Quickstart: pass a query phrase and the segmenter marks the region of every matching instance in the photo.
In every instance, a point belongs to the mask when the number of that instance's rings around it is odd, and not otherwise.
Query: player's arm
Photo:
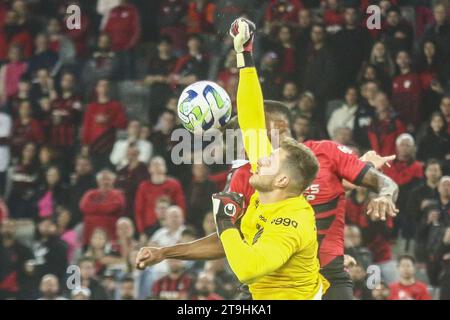
[[[398,195],[399,189],[397,184],[390,178],[381,172],[371,167],[363,176],[359,185],[365,187],[374,192],[377,193],[377,197],[370,200],[367,207],[368,209],[367,213],[375,220],[381,219],[382,220],[386,220],[386,214],[394,218],[398,212],[398,210],[395,205]]]
[[[136,267],[141,270],[147,267],[161,262],[166,259],[193,260],[213,260],[225,257],[225,253],[221,242],[216,232],[210,235],[191,242],[178,244],[176,245],[164,247],[142,247],[138,253],[136,260]]]
[[[239,231],[232,221],[234,216],[241,214],[242,210],[243,196],[234,192],[223,192],[213,195],[213,209],[217,232],[221,241],[229,264],[235,274],[242,283],[250,283],[263,276],[275,271],[288,261],[292,254],[297,251],[300,246],[300,241],[297,230],[298,225],[288,225],[271,223],[266,225],[264,232],[261,232],[260,236],[256,236],[252,244],[248,244],[241,236]]]
[[[243,18],[238,18],[233,23],[230,30],[230,34],[234,39],[234,48],[236,52],[237,62],[240,74],[237,95],[237,106],[238,120],[241,130],[244,142],[245,149],[253,170],[255,169],[258,159],[271,154],[272,148],[269,140],[267,136],[265,120],[263,96],[256,69],[255,70],[252,54],[252,46],[255,27],[253,23]]]
[[[324,145],[325,150],[330,156],[335,165],[337,173],[340,177],[358,186],[366,187],[373,192],[377,193],[377,197],[371,199],[368,205],[368,213],[373,220],[386,220],[386,215],[394,217],[398,211],[395,205],[398,194],[398,186],[393,180],[381,172],[375,169],[375,165],[371,161],[365,162],[358,158],[351,149],[328,140]]]

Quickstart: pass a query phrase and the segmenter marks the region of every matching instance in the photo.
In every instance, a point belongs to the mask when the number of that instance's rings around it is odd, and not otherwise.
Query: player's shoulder
[[[330,154],[330,152],[340,151],[346,153],[352,154],[353,152],[351,149],[334,141],[330,140],[309,140],[304,143],[304,145],[311,149],[314,153],[319,153]]]

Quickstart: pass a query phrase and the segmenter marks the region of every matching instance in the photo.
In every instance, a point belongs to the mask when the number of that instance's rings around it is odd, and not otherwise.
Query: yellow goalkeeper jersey
[[[251,198],[250,203],[244,216],[241,221],[240,229],[243,237],[244,243],[237,229],[228,229],[222,233],[221,238],[230,266],[241,282],[248,284],[253,299],[259,300],[264,299],[308,300],[314,298],[320,291],[324,292],[328,287],[328,283],[319,273],[320,265],[317,256],[318,246],[314,213],[312,208],[303,196],[288,199],[280,202],[269,204],[260,204],[258,200],[258,194],[256,191]]]
[[[319,272],[320,266],[317,254],[318,246],[314,212],[312,208],[303,196],[296,197],[270,204],[260,204],[257,191],[252,196],[244,216],[241,221],[240,229],[228,229],[223,232],[220,237],[230,266],[241,282],[248,284],[253,299],[315,299],[327,290],[329,283]],[[237,99],[238,119],[244,139],[244,145],[253,170],[256,166],[257,161],[260,157],[270,155],[272,148],[267,136],[265,122],[263,98],[256,70],[255,68],[245,68],[240,70],[240,76]]]

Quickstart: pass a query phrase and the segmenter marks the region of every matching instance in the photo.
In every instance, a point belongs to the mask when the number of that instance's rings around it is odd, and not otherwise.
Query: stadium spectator
[[[358,90],[354,87],[349,87],[346,91],[344,103],[337,109],[334,110],[329,119],[328,122],[327,128],[329,136],[332,138],[334,137],[335,129],[343,127],[353,130],[354,126],[355,119],[355,115],[358,109]]]
[[[152,234],[158,227],[157,221],[156,206],[158,198],[165,197],[169,198],[172,203],[175,204],[181,208],[182,212],[186,213],[185,197],[180,183],[175,179],[167,176],[167,172],[166,163],[162,157],[154,157],[150,162],[148,169],[150,175],[150,179],[140,184],[136,193],[135,206],[135,218],[137,230],[139,234],[145,233],[148,235]]]
[[[125,215],[132,219],[134,222],[135,216],[135,198],[137,190],[141,182],[145,181],[149,178],[149,174],[147,169],[147,165],[143,162],[139,161],[140,152],[138,148],[135,144],[130,144],[127,149],[127,165],[121,169],[117,173],[117,179],[116,186],[123,191],[126,201]]]
[[[214,33],[214,21],[215,5],[213,1],[207,0],[190,0],[187,5],[186,28],[187,34],[210,33]]]
[[[78,133],[82,118],[83,107],[81,98],[75,91],[77,80],[74,73],[66,72],[61,75],[59,95],[51,102],[51,109],[49,143],[60,155],[63,167],[68,171],[72,170],[74,159]]]
[[[60,282],[64,280],[66,275],[66,270],[68,263],[67,248],[65,242],[58,237],[56,223],[49,217],[44,217],[39,220],[32,249],[34,254],[33,265],[32,263],[33,271],[37,279],[41,279],[45,274],[54,274]]]
[[[66,243],[67,247],[67,254],[69,263],[74,262],[75,255],[80,248],[79,241],[79,235],[75,229],[74,231],[73,225],[72,214],[68,208],[63,206],[58,206],[55,213],[56,219],[57,233],[61,239]]]
[[[118,246],[113,245],[113,243],[109,240],[107,232],[102,228],[95,228],[92,233],[89,243],[84,253],[83,257],[88,257],[92,259],[95,263],[95,267],[97,275],[101,275],[105,274],[113,268],[125,262],[120,255]]]
[[[0,56],[1,60],[3,60],[6,58],[7,48],[13,45],[17,45],[21,47],[24,53],[24,57],[28,59],[32,56],[33,52],[33,40],[29,30],[27,30],[26,26],[19,24],[19,16],[17,12],[13,10],[9,10],[6,14],[4,26],[2,26],[4,30],[2,34],[3,38],[3,43],[4,47],[2,48],[6,52]]]
[[[4,104],[14,96],[18,93],[18,86],[20,79],[25,72],[27,68],[27,63],[22,60],[22,53],[21,49],[18,45],[14,45],[9,47],[8,54],[8,63],[4,64],[0,69],[0,105]]]
[[[450,135],[450,95],[444,95],[441,100],[440,105],[440,110],[444,117],[446,121],[447,131]]]
[[[297,0],[283,0],[279,1],[275,0],[271,0],[265,12],[265,17],[266,21],[273,23],[271,24],[282,23],[295,23],[297,19],[298,14],[301,8],[303,7],[301,1]]]
[[[448,77],[448,69],[449,65],[445,61],[441,53],[437,51],[436,44],[429,40],[422,43],[421,50],[418,56],[417,69],[420,78],[422,89],[422,97],[420,115],[421,119],[428,119],[432,113],[438,110],[439,102],[441,96],[444,92],[444,87]]]
[[[180,241],[182,232],[184,231],[186,227],[184,224],[184,216],[183,212],[181,208],[177,206],[171,206],[166,210],[165,217],[165,226],[155,231],[151,238],[151,241],[156,244],[160,247],[174,245]]]
[[[438,198],[438,193],[437,188],[439,181],[442,176],[442,168],[440,162],[435,159],[430,159],[425,165],[424,171],[425,179],[416,187],[410,192],[408,203],[408,213],[416,224],[419,224],[424,218],[424,214],[423,210],[429,205],[430,201],[437,200]],[[416,258],[419,263],[423,262],[425,253],[424,242],[419,239],[416,244],[415,253]]]
[[[212,212],[209,212],[204,216],[202,224],[203,230],[204,235],[209,235],[215,232],[215,228],[214,217]]]
[[[55,275],[51,274],[47,274],[43,276],[40,284],[40,288],[41,296],[38,300],[67,300],[66,298],[60,295],[59,296],[60,291],[60,287],[58,278]]]
[[[175,51],[176,50],[179,52],[184,49],[186,32],[183,20],[185,16],[187,8],[186,1],[182,0],[163,0],[160,5],[158,14],[157,18],[157,22],[159,29],[160,34],[168,37],[172,39]]]
[[[386,283],[382,282],[373,289],[372,290],[371,296],[372,300],[388,300],[388,299],[390,295],[390,289],[388,285]]]
[[[352,130],[348,128],[344,127],[338,127],[340,128],[336,128],[333,134],[333,141],[337,142],[337,143],[345,146],[349,146],[353,144],[353,139]]]
[[[131,219],[126,217],[122,217],[117,221],[116,225],[116,229],[117,239],[116,244],[120,253],[121,257],[124,262],[127,262],[132,251],[136,248],[138,244],[134,237],[135,237],[135,228],[133,223]]]
[[[299,93],[298,92],[298,88],[295,82],[288,81],[283,85],[282,96],[282,102],[290,109],[288,110],[293,110],[296,106],[298,102],[298,97]]]
[[[397,53],[396,58],[396,64],[399,71],[397,75],[393,78],[392,85],[392,103],[400,119],[407,127],[409,132],[414,132],[418,129],[420,107],[422,88],[418,74],[413,71],[411,67],[411,59],[408,52],[402,50]]]
[[[93,259],[88,257],[85,257],[80,259],[78,263],[78,267],[80,268],[80,272],[81,284],[82,288],[87,288],[90,292],[90,300],[108,300],[107,294],[105,290],[101,285],[97,278],[97,275],[95,267],[95,263]]]
[[[38,214],[39,217],[53,217],[55,213],[57,206],[62,205],[67,205],[69,196],[68,192],[68,188],[62,183],[61,178],[60,170],[55,166],[51,166],[46,170],[45,175],[45,181],[38,190],[36,197],[37,200]]]
[[[375,67],[377,74],[382,82],[389,91],[386,91],[389,93],[391,89],[390,83],[391,79],[394,75],[395,71],[395,65],[390,52],[389,53],[388,49],[383,41],[378,41],[373,44],[371,52],[369,58],[369,64]]]
[[[30,142],[29,142],[23,147],[20,159],[17,164],[12,167],[9,178],[11,186],[7,202],[11,218],[16,219],[32,219],[36,217],[35,196],[37,189],[39,176],[36,158],[36,145]]]
[[[319,106],[328,99],[333,98],[335,94],[336,76],[336,64],[332,53],[327,41],[325,29],[322,25],[315,24],[311,29],[310,37],[311,40],[305,57],[301,57],[304,61],[305,69],[301,78],[302,80],[303,87],[313,93],[315,97],[320,97]],[[326,74],[328,76],[324,79],[319,75]]]
[[[413,38],[413,30],[410,24],[406,20],[402,18],[401,13],[399,7],[393,6],[386,10],[386,17],[385,24],[382,30],[381,34],[381,38],[386,44],[391,54],[396,55],[399,51],[404,50],[410,52],[412,48]]]
[[[162,155],[167,161],[170,157],[169,156],[172,146],[173,147],[174,143],[171,139],[172,132],[175,128],[176,124],[176,113],[170,110],[165,110],[160,116],[157,123],[153,129],[150,139],[153,145],[155,154]]]
[[[362,27],[359,20],[359,14],[356,8],[352,7],[347,7],[343,9],[343,14],[339,14],[338,17],[344,21],[335,20],[334,23],[341,26],[332,39],[333,46],[336,53],[336,60],[337,72],[339,75],[338,89],[337,93],[342,95],[349,86],[354,84],[358,71],[362,63],[369,53],[371,44],[371,39],[366,28]],[[326,21],[326,16],[323,17]]]
[[[428,26],[425,31],[424,38],[432,40],[437,44],[439,50],[445,58],[450,55],[450,24],[448,20],[448,8],[442,3],[437,2],[433,8],[433,14],[434,22]]]
[[[80,202],[83,196],[87,191],[96,187],[96,179],[93,170],[91,162],[88,157],[78,156],[75,160],[75,169],[73,175],[71,176],[70,183],[69,192],[70,196],[69,203],[69,208],[73,214],[72,221],[75,226],[82,221],[82,213],[79,207]]]
[[[87,244],[95,228],[104,228],[109,238],[116,240],[115,224],[122,215],[125,208],[125,199],[123,193],[119,190],[114,188],[114,183],[116,179],[116,175],[108,170],[103,170],[98,173],[96,177],[98,188],[87,191],[83,196],[80,202],[80,209],[84,215],[83,218],[84,225],[83,232],[84,244]]]
[[[194,164],[192,167],[192,181],[186,192],[186,199],[189,199],[188,204],[188,223],[194,226],[199,231],[201,231],[201,223],[205,214],[213,208],[211,202],[204,200],[211,198],[213,193],[217,192],[217,188],[214,182],[208,178],[209,170],[205,164]]]
[[[20,103],[18,114],[18,118],[14,122],[12,130],[11,146],[13,158],[17,158],[22,151],[25,145],[30,142],[34,143],[39,144],[43,143],[45,138],[43,129],[39,121],[38,121],[32,116],[32,112],[31,105],[29,101],[24,101]]]
[[[72,290],[70,294],[71,300],[90,300],[91,296],[91,293],[89,289],[88,288],[80,287],[81,288],[76,288]]]
[[[49,46],[49,39],[47,35],[43,33],[39,33],[41,34],[36,35],[34,43],[35,45],[34,55],[30,57],[27,72],[31,76],[35,76],[36,72],[41,69],[46,69],[49,73],[53,73],[55,70],[54,69],[59,59],[58,54],[51,50]]]
[[[96,88],[97,97],[95,102],[90,103],[86,108],[83,121],[82,140],[84,147],[87,151],[92,159],[93,165],[96,170],[109,166],[109,156],[113,147],[116,137],[116,130],[125,128],[127,121],[124,108],[120,102],[110,98],[110,82],[105,79],[98,81]]]
[[[372,256],[371,252],[367,248],[362,245],[361,231],[357,226],[353,225],[354,226],[346,226],[344,233],[344,239],[345,253],[349,255],[354,258],[358,265],[365,269],[372,264]]]
[[[119,70],[119,63],[117,55],[111,48],[111,40],[108,34],[103,33],[98,36],[96,47],[96,49],[84,65],[81,76],[81,85],[85,92],[84,97],[90,99],[95,95],[94,89],[99,80],[103,79],[114,80],[117,78]]]
[[[209,65],[209,57],[204,51],[202,38],[197,33],[189,36],[187,43],[188,53],[178,59],[172,72],[169,78],[169,82],[172,88],[183,87],[193,83],[201,79],[206,79]]]
[[[441,269],[440,270],[441,274],[440,285],[440,293],[439,300],[450,300],[450,284],[449,286],[450,273],[450,227],[448,227],[445,232],[443,239],[439,246],[438,253],[438,260],[441,265]]]
[[[61,22],[57,18],[53,18],[48,21],[47,25],[46,30],[48,36],[49,46],[50,50],[58,54],[58,63],[60,67],[73,65],[76,54],[75,46],[72,42],[63,32]]]
[[[287,25],[282,25],[278,30],[277,34],[277,38],[276,49],[280,58],[278,67],[280,72],[282,73],[285,80],[295,80],[298,76],[298,66],[296,57],[298,56],[295,42],[294,41],[293,29]]]
[[[278,72],[279,56],[275,52],[271,51],[264,54],[261,59],[260,65],[259,75],[262,89],[264,93],[264,97],[267,99],[277,99],[280,97],[280,93],[282,85],[282,75]]]
[[[172,41],[168,36],[163,36],[159,41],[157,47],[157,54],[149,58],[147,74],[144,79],[144,83],[150,87],[150,91],[151,99],[149,109],[149,119],[152,124],[155,124],[160,115],[163,111],[166,103],[172,93],[172,91],[169,85],[169,76],[175,66],[176,60],[173,55],[172,48]]]
[[[293,124],[293,134],[297,140],[298,141],[303,143],[307,140],[311,139],[312,135],[312,130],[310,120],[308,117],[301,115],[297,115],[294,117]]]
[[[194,288],[193,296],[190,298],[193,300],[223,300],[223,298],[214,292],[216,290],[216,286],[214,274],[209,273],[205,272],[201,272],[198,276],[195,283]]]
[[[112,150],[110,157],[110,161],[116,168],[117,171],[123,168],[128,165],[128,150],[130,145],[134,144],[138,151],[138,161],[147,164],[152,156],[153,150],[153,145],[148,141],[139,138],[140,132],[140,124],[138,120],[131,120],[128,122],[127,133],[127,138],[116,141]]]
[[[395,142],[398,136],[406,131],[404,124],[394,115],[388,97],[383,93],[381,92],[376,94],[374,101],[375,105],[375,116],[371,122],[368,131],[368,138],[370,142],[371,149],[375,151],[382,156],[387,156],[395,153]]]
[[[134,279],[130,276],[125,276],[120,282],[120,300],[135,300],[136,298],[136,292],[135,283]]]
[[[391,167],[385,168],[384,172],[396,182],[399,186],[399,194],[397,202],[397,206],[399,210],[399,214],[397,217],[395,228],[396,232],[401,231],[402,237],[407,240],[405,250],[409,250],[409,243],[415,231],[414,219],[408,213],[407,203],[410,192],[423,180],[423,165],[415,159],[416,151],[416,147],[414,139],[411,135],[406,133],[399,136],[395,141],[397,158],[392,163]]]
[[[184,273],[184,262],[179,260],[175,260],[169,259],[167,263],[169,267],[169,274],[163,277],[155,282],[152,288],[152,294],[153,298],[165,300],[184,300],[188,299],[191,288],[193,284],[193,281],[190,275]]]
[[[420,281],[416,280],[415,275],[415,261],[413,257],[409,256],[401,256],[398,260],[398,269],[400,280],[397,282],[390,285],[390,293],[389,300],[431,300],[431,297],[428,291],[426,284]]]
[[[27,286],[26,282],[28,279],[25,265],[29,260],[33,259],[33,254],[30,249],[17,240],[16,233],[16,221],[5,219],[0,222],[0,258],[2,262],[0,265],[0,299],[13,299],[11,298],[21,299],[30,298],[30,292],[26,291]]]
[[[119,61],[119,77],[123,79],[134,79],[136,70],[134,65],[135,61],[135,55],[134,50],[138,42],[141,35],[141,28],[140,16],[135,5],[126,0],[120,0],[119,4],[111,9],[108,14],[104,25],[102,31],[109,35],[111,39],[111,47],[114,52],[117,52]]]
[[[431,115],[429,122],[429,125],[426,129],[426,133],[419,139],[418,144],[418,152],[417,156],[419,160],[426,161],[431,158],[441,159],[445,159],[450,153],[450,136],[447,130],[447,124],[445,118],[440,112],[436,112]]]

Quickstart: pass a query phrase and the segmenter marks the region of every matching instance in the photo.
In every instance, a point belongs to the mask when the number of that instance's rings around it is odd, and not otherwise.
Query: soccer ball
[[[200,81],[190,85],[184,89],[179,98],[177,108],[179,117],[184,127],[192,133],[204,133],[212,128],[218,129],[225,125],[230,119],[232,111],[232,106],[230,97],[224,89],[216,83],[209,81]]]

